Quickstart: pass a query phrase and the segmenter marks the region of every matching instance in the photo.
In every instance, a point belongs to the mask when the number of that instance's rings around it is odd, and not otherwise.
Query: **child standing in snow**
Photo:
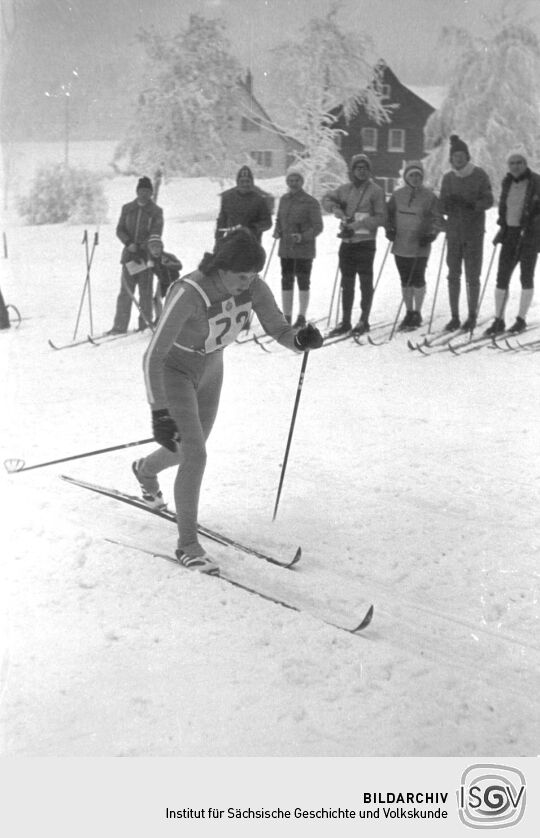
[[[220,572],[216,564],[199,543],[197,525],[200,490],[206,463],[206,443],[217,414],[223,375],[223,349],[235,340],[253,309],[266,332],[287,348],[299,352],[319,348],[323,341],[320,332],[310,324],[297,331],[283,317],[269,288],[258,275],[265,262],[265,252],[250,231],[243,228],[233,232],[217,244],[213,254],[205,254],[198,270],[178,281],[169,290],[162,315],[144,357],[143,367],[148,400],[151,406],[154,439],[162,446],[148,456],[133,462],[133,471],[139,482],[146,502],[153,507],[165,506],[157,477],[162,470],[175,465],[179,466],[174,489],[179,533],[177,558],[185,567],[213,574]]]
[[[406,310],[405,316],[398,329],[403,330],[414,329],[422,324],[421,310],[426,291],[425,274],[432,243],[440,231],[442,224],[442,218],[435,193],[423,185],[424,171],[420,161],[413,161],[405,166],[403,178],[406,184],[394,192],[387,203],[386,236],[392,243],[392,250],[401,281],[402,295]]]
[[[156,234],[152,234],[149,238],[146,245],[147,257],[147,266],[158,279],[158,284],[153,298],[155,319],[157,321],[162,311],[162,301],[165,297],[168,289],[172,283],[178,278],[182,269],[182,263],[174,254],[165,252],[163,248],[163,243],[160,235]]]

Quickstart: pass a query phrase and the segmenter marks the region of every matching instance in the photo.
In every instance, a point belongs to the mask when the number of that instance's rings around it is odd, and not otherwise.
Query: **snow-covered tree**
[[[527,23],[518,19],[513,8],[511,21],[504,13],[493,22],[492,35],[487,38],[473,38],[468,32],[455,28],[447,28],[442,31],[443,59],[448,62],[448,75],[450,82],[447,95],[440,109],[431,116],[425,127],[426,149],[430,152],[425,161],[427,176],[432,184],[437,185],[448,166],[449,136],[456,133],[467,142],[474,162],[486,170],[496,190],[507,170],[506,161],[509,154],[518,150],[524,153],[533,167],[540,158],[540,42]]]
[[[242,70],[238,61],[231,55],[223,21],[192,14],[186,30],[175,35],[164,36],[152,31],[141,31],[139,38],[145,49],[147,58],[146,80],[151,80],[140,93],[134,120],[115,155],[116,162],[126,158],[137,171],[154,172],[158,167],[166,174],[181,173],[195,175],[220,174],[228,160],[227,130],[239,118],[237,89]]]
[[[381,104],[380,74],[369,37],[343,30],[337,20],[342,5],[335,3],[325,17],[311,19],[297,39],[283,43],[274,50],[282,80],[281,89],[286,90],[288,95],[284,104],[288,113],[293,114],[287,124],[280,127],[304,145],[305,152],[295,154],[306,176],[306,188],[315,195],[342,182],[346,176],[345,162],[339,152],[336,108],[342,107],[346,118],[351,118],[362,105],[376,122],[389,121],[389,109]]]

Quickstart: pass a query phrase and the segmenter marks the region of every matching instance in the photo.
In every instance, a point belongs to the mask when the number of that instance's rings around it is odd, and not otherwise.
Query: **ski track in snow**
[[[538,442],[537,355],[483,349],[458,358],[446,352],[427,358],[405,347],[412,334],[378,347],[342,342],[310,355],[277,521],[271,520],[300,368],[300,358],[272,344],[267,354],[252,342],[227,348],[221,409],[210,442],[200,522],[286,558],[301,544],[304,556],[297,571],[282,570],[217,545],[208,545],[228,573],[305,606],[301,615],[155,558],[106,542],[107,537],[166,553],[175,549],[174,525],[60,481],[61,472],[134,493],[130,462],[150,447],[103,455],[0,479],[7,520],[3,536],[4,618],[0,708],[5,756],[381,756],[536,755],[540,652],[538,586]],[[30,464],[150,436],[140,359],[149,338],[144,333],[106,345],[54,352],[46,343],[71,341],[85,274],[82,226],[24,227],[14,220],[7,230],[10,248],[1,290],[29,321],[0,335],[3,379],[7,381],[1,428],[1,458],[22,457]],[[218,187],[196,178],[165,184],[161,197],[166,216],[165,244],[191,271],[211,242]],[[119,283],[119,247],[113,228],[121,203],[132,198],[132,181],[109,180],[110,224],[102,226],[92,271],[93,331],[110,327]],[[312,277],[311,318],[326,317],[335,275],[338,243],[335,220],[326,217]],[[399,280],[390,256],[374,301],[373,321],[393,321],[399,302]],[[372,601],[376,610],[372,625],[357,637],[325,625],[320,616],[355,624]],[[425,315],[429,317],[442,240],[435,244],[429,267]],[[436,328],[446,321],[447,309],[444,271],[436,308]],[[279,301],[279,262],[274,255],[267,278]],[[520,283],[513,277],[507,320],[515,315]],[[495,214],[490,212],[484,266],[488,265]],[[492,275],[482,314],[492,313]],[[161,480],[167,497],[172,499],[172,473]],[[379,234],[376,272],[387,243]],[[79,335],[90,330],[85,307]],[[539,321],[537,302],[530,311],[531,326]]]

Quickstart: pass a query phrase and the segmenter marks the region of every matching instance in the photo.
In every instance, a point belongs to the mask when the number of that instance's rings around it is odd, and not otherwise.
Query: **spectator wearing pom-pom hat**
[[[450,136],[450,156],[451,170],[444,174],[441,185],[440,200],[442,211],[446,217],[448,284],[451,318],[446,327],[449,332],[460,328],[471,331],[476,325],[478,303],[479,299],[485,228],[485,213],[493,204],[493,195],[490,180],[485,171],[472,163],[468,146],[457,134]],[[465,271],[468,308],[468,315],[465,322],[461,325],[459,304],[460,300],[461,276],[463,266]]]
[[[287,171],[286,180],[288,191],[280,199],[273,236],[279,240],[279,254],[281,265],[282,309],[286,319],[291,323],[293,304],[295,278],[298,285],[299,307],[295,327],[305,326],[310,292],[310,281],[312,266],[316,253],[316,237],[324,230],[319,202],[304,190],[304,176],[300,169],[292,167]]]
[[[136,190],[136,199],[126,204],[122,208],[119,221],[115,233],[124,246],[121,257],[122,269],[120,290],[117,301],[114,323],[109,334],[121,334],[127,332],[135,289],[138,287],[140,308],[139,329],[144,330],[152,321],[152,287],[153,283],[152,272],[146,268],[146,243],[152,234],[162,235],[164,223],[162,209],[152,200],[153,188],[150,178],[144,176],[139,179]]]
[[[410,161],[405,167],[403,172],[404,186],[394,191],[387,204],[386,236],[392,243],[392,251],[400,277],[403,300],[405,304],[406,314],[399,328],[405,330],[417,328],[422,324],[422,307],[426,291],[425,274],[432,243],[440,232],[442,225],[442,218],[437,197],[433,191],[423,185],[424,175],[423,164],[419,161]]]

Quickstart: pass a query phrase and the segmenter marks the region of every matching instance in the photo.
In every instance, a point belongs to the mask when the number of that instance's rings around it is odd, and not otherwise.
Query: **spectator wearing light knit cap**
[[[292,167],[287,171],[286,180],[288,192],[280,198],[273,236],[279,240],[279,254],[281,265],[282,309],[285,317],[290,324],[292,317],[295,278],[298,285],[299,298],[298,315],[294,325],[299,328],[305,325],[310,293],[310,282],[313,260],[316,254],[316,237],[322,232],[323,226],[320,206],[318,201],[303,189],[304,177],[300,169]]]
[[[271,228],[272,224],[272,219],[271,215],[274,201],[273,197],[255,185],[252,170],[245,164],[239,169],[236,179],[236,186],[223,192],[221,196],[220,209],[217,220],[215,236],[217,242],[235,229],[242,227],[247,228],[256,238],[260,244],[263,232]]]
[[[471,162],[468,145],[455,134],[450,136],[450,156],[451,170],[443,175],[440,196],[441,209],[446,218],[448,287],[451,318],[445,327],[449,331],[460,329],[472,331],[476,325],[480,286],[480,276],[482,267],[485,226],[485,213],[493,204],[493,195],[489,178],[485,171]],[[459,305],[462,267],[464,266],[467,292],[468,316],[465,323],[461,326]]]
[[[324,194],[322,201],[323,208],[341,220],[341,228],[338,235],[342,240],[339,252],[339,267],[341,274],[342,312],[342,322],[330,332],[331,336],[346,334],[352,329],[351,318],[354,300],[356,275],[359,276],[361,300],[361,316],[353,331],[356,335],[370,331],[369,319],[373,296],[373,265],[376,248],[376,237],[378,227],[384,224],[385,212],[384,191],[371,179],[371,162],[365,154],[357,154],[352,157],[350,165],[350,182]]]
[[[139,329],[144,330],[152,321],[152,273],[146,268],[146,242],[152,234],[162,235],[164,223],[162,209],[152,200],[153,188],[151,180],[145,176],[138,180],[136,191],[137,199],[123,206],[116,230],[116,234],[124,246],[121,258],[122,269],[120,290],[117,300],[114,322],[109,334],[118,334],[127,333],[135,290],[138,286],[140,311],[139,318]]]
[[[498,220],[500,229],[494,240],[494,244],[501,243],[495,293],[495,318],[491,326],[487,329],[486,334],[495,335],[505,331],[504,313],[508,297],[510,280],[515,267],[520,266],[521,293],[518,314],[515,322],[508,331],[514,334],[524,331],[527,325],[526,318],[534,293],[534,275],[540,243],[540,175],[530,170],[525,156],[520,151],[510,155],[507,162],[509,170],[502,182]]]
[[[403,174],[405,185],[394,192],[388,201],[386,220],[386,236],[392,243],[392,251],[400,277],[403,301],[407,310],[399,329],[406,330],[417,328],[423,322],[421,313],[426,291],[425,274],[432,243],[442,228],[442,218],[437,197],[433,191],[423,185],[424,171],[422,163],[418,161],[412,161],[406,165]]]

